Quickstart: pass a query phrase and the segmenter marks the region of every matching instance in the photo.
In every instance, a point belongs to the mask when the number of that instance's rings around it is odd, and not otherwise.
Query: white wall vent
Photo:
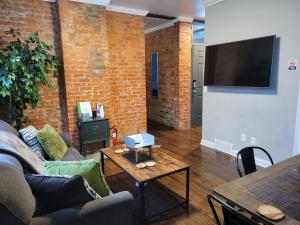
[[[224,152],[228,154],[232,154],[233,144],[219,139],[215,139],[214,141],[215,149],[216,149],[220,151]]]

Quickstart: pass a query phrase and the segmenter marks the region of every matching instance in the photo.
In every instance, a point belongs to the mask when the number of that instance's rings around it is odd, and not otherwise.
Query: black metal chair
[[[254,153],[254,149],[256,149],[260,150],[265,153],[268,157],[272,165],[274,165],[273,159],[272,158],[268,152],[264,149],[260,147],[255,146],[251,146],[249,147],[243,148],[243,149],[239,151],[237,155],[235,160],[236,168],[238,172],[240,177],[244,176],[243,175],[240,168],[239,163],[239,157],[241,157],[242,162],[244,170],[245,175],[251,174],[257,170],[255,160]]]

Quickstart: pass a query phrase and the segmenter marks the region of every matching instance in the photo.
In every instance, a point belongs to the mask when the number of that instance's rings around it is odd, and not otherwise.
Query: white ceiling
[[[145,17],[145,23],[144,27],[145,25],[145,31],[150,30],[155,27],[159,27],[171,23],[171,21],[169,20],[162,19],[150,17]]]
[[[118,6],[131,8],[139,10],[146,10],[150,13],[163,15],[175,17],[185,17],[195,19],[203,19],[205,16],[205,8],[201,0],[111,0],[109,4],[111,6]]]
[[[165,27],[170,26],[176,21],[187,21],[191,22],[195,19],[201,20],[205,18],[205,8],[221,2],[225,0],[70,0],[73,1],[81,2],[105,6],[107,10],[132,14],[143,16],[146,16],[148,13],[162,15],[176,18],[176,20],[167,20],[148,17],[145,17],[145,32],[151,32]],[[54,2],[57,0],[44,0]],[[199,29],[203,29],[200,26]]]

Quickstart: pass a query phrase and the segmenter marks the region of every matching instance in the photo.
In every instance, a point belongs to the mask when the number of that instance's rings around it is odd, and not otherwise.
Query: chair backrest
[[[254,153],[254,149],[256,149],[260,150],[266,154],[270,161],[273,166],[274,164],[273,160],[272,158],[268,152],[264,149],[260,147],[254,146],[249,146],[251,147],[247,147],[240,150],[237,155],[235,161],[236,159],[236,168],[238,172],[240,177],[244,176],[243,175],[240,168],[239,161],[239,157],[241,157],[242,162],[244,170],[245,175],[251,174],[257,170],[256,166]]]

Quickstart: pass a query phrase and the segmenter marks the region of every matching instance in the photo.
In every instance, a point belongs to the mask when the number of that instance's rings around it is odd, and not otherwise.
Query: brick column
[[[146,65],[147,70],[146,74],[147,78],[147,103],[148,117],[152,120],[154,120],[177,129],[186,129],[190,127],[190,87],[191,60],[192,38],[192,24],[187,22],[177,22],[171,27],[166,28],[150,33],[146,34]],[[151,93],[151,83],[150,70],[151,64],[150,53],[158,51],[159,65],[159,75],[158,98],[152,98]]]
[[[178,129],[185,129],[190,128],[191,93],[190,94],[191,86],[191,61],[192,39],[192,24],[187,22],[179,22],[179,53],[178,51],[179,57],[179,86],[178,84],[179,92],[179,100],[178,104],[179,118]]]
[[[76,103],[79,101],[104,102],[106,116],[110,118],[111,112],[111,96],[110,77],[107,29],[106,12],[104,8],[99,6],[64,0],[58,0],[59,17],[64,69],[64,74],[66,90],[67,113],[68,121],[68,128],[74,145],[78,147],[78,130],[76,125],[78,120],[76,110]]]
[[[117,13],[106,11],[103,7],[95,5],[69,1],[65,0],[58,0],[59,15],[65,79],[68,123],[68,128],[75,146],[78,146],[78,131],[76,124],[78,120],[75,109],[77,101],[83,101],[100,102],[104,103],[105,117],[110,118],[110,126],[115,125],[119,131],[120,139],[125,135],[134,134],[137,130],[146,131],[145,65],[144,66],[145,50],[144,27],[144,18],[140,16],[136,16],[122,13]]]

